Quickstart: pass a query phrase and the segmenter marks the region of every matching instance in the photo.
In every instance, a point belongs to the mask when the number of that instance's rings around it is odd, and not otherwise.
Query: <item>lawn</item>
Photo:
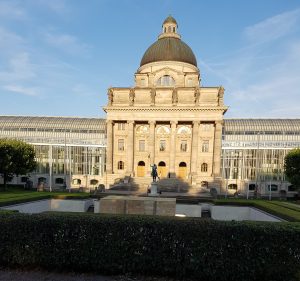
[[[25,202],[38,200],[50,198],[58,198],[63,199],[76,198],[80,199],[85,198],[87,198],[91,195],[88,193],[80,193],[58,192],[49,192],[45,191],[41,192],[25,190],[21,188],[17,187],[10,187],[5,191],[0,190],[0,206],[15,204]]]
[[[217,205],[226,205],[247,206],[251,206],[262,210],[279,217],[284,219],[288,221],[291,221],[300,222],[300,205],[295,203],[284,201],[273,200],[273,201],[258,199],[252,199],[248,200],[244,199],[235,199],[232,198],[228,199],[217,199],[213,201]]]

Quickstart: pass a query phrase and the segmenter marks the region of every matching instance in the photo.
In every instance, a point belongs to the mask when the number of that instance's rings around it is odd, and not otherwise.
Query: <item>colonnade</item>
[[[222,121],[218,121],[217,120],[214,124],[213,156],[212,176],[220,176],[221,152],[222,123]],[[134,137],[135,121],[127,121],[127,138],[126,161],[127,159],[126,172],[127,175],[134,175]],[[194,121],[192,131],[192,142],[190,154],[191,172],[192,175],[197,175],[198,150],[199,148],[199,130],[201,122],[199,121]],[[114,173],[113,158],[113,146],[114,142],[113,137],[114,136],[113,129],[114,124],[112,120],[107,120],[107,147],[106,168],[106,172],[110,174]],[[170,175],[175,175],[176,143],[177,121],[171,121],[170,145],[169,156],[170,161],[169,168]],[[149,136],[148,147],[150,163],[154,163],[156,154],[155,151],[155,139],[156,135],[155,131],[156,125],[156,121],[149,121]],[[150,166],[148,171],[150,173]]]

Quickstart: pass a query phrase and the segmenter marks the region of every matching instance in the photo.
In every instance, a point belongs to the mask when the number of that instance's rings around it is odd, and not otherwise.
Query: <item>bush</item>
[[[88,272],[95,272],[105,274],[120,274],[129,273],[150,275],[173,276],[184,279],[191,278],[197,280],[294,280],[300,265],[300,225],[296,223],[265,223],[243,222],[224,222],[191,218],[175,218],[147,216],[125,216],[78,214],[42,214],[36,215],[10,214],[0,215],[0,266],[31,267],[41,267],[49,270],[53,269]]]

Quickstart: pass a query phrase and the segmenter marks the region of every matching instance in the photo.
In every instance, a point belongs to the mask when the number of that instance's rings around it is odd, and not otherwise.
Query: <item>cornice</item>
[[[204,106],[190,107],[173,107],[175,106],[169,107],[160,107],[156,106],[138,107],[137,106],[133,107],[129,107],[119,106],[121,107],[115,106],[107,106],[102,108],[105,112],[120,111],[142,111],[146,112],[161,111],[170,111],[174,112],[191,111],[217,111],[226,112],[228,108],[228,107],[225,106],[221,107],[208,107]]]

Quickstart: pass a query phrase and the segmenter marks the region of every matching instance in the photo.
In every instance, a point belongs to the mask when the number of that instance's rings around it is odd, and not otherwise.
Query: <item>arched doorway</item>
[[[166,177],[167,172],[166,167],[166,163],[162,161],[158,163],[158,176],[160,179]]]
[[[187,171],[187,164],[184,162],[180,162],[179,165],[178,173],[178,177],[182,179],[186,179]]]
[[[140,161],[138,162],[137,171],[137,177],[144,177],[145,175],[145,163],[144,161]]]

